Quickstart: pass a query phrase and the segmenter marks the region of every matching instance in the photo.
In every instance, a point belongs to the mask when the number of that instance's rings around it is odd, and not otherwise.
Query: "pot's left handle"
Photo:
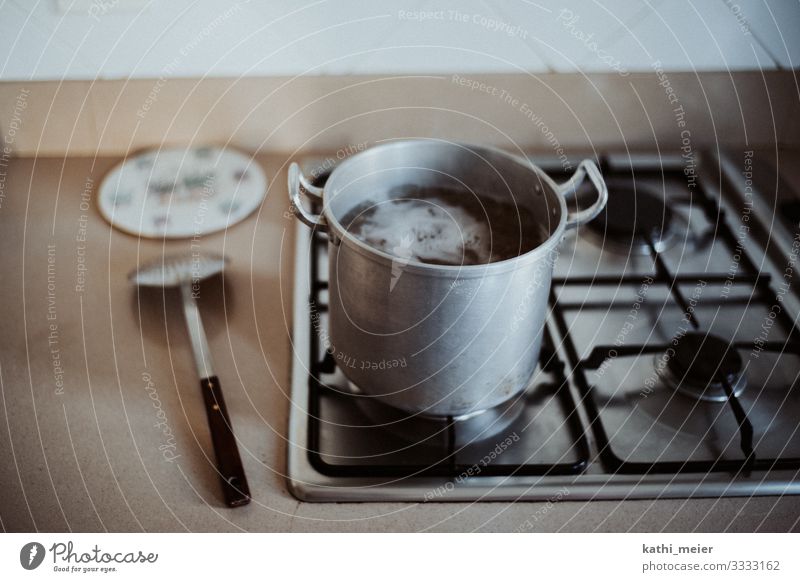
[[[327,232],[327,225],[324,216],[311,213],[302,205],[301,193],[304,193],[321,204],[323,199],[323,189],[311,184],[302,173],[298,164],[293,162],[289,167],[288,176],[288,188],[292,211],[299,220],[311,228],[316,228]]]
[[[575,228],[592,220],[603,210],[606,205],[608,197],[608,191],[600,170],[592,160],[586,160],[582,161],[570,179],[558,186],[559,194],[568,200],[574,198],[577,188],[583,181],[585,177],[589,178],[597,194],[597,200],[589,207],[568,215],[566,225],[567,229]]]

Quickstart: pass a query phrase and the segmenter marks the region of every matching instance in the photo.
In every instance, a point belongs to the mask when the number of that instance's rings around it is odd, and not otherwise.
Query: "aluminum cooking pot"
[[[323,189],[313,186],[302,174],[297,163],[290,166],[288,184],[294,214],[308,226],[326,231],[329,238],[329,339],[325,344],[343,372],[359,391],[405,412],[446,417],[460,417],[498,406],[527,388],[538,364],[554,261],[565,231],[592,220],[606,206],[607,190],[597,165],[584,159],[568,182],[558,185],[530,161],[493,148],[435,140],[401,140],[373,147],[347,159],[333,170]],[[485,264],[462,266],[432,264],[385,253],[357,239],[342,224],[355,209],[389,200],[400,188],[450,186],[454,181],[480,197],[483,204],[512,202],[527,209],[537,223],[521,225],[544,233],[541,244],[513,258]],[[587,176],[597,197],[590,207],[569,214],[566,203]],[[302,195],[317,201],[322,214],[316,215],[303,205]]]

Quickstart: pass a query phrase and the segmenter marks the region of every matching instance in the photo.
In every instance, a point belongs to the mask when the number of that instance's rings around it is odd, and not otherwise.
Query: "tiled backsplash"
[[[493,2],[474,0],[455,2],[415,0],[394,1],[301,1],[285,0],[222,2],[215,0],[42,0],[6,0],[0,10],[0,80],[118,79],[125,78],[404,74],[424,73],[619,72],[652,71],[658,61],[666,71],[750,70],[797,67],[800,57],[800,4],[795,0],[642,0],[550,0]]]

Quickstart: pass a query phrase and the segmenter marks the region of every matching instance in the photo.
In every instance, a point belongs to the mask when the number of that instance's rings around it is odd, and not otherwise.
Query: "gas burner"
[[[732,390],[735,396],[739,396],[745,388],[746,378],[743,372],[743,364],[741,356],[731,344],[712,334],[693,332],[686,334],[677,340],[677,344],[669,354],[667,364],[664,371],[668,380],[679,392],[703,401],[724,402],[728,399],[722,380],[723,377]]]
[[[493,408],[473,412],[455,417],[443,417],[421,414],[412,415],[383,403],[375,398],[366,396],[356,385],[348,381],[351,393],[356,399],[357,406],[375,426],[380,426],[410,443],[419,443],[428,439],[435,439],[437,435],[451,435],[454,448],[460,448],[490,438],[504,431],[519,417],[525,406],[525,394],[519,395],[510,402],[505,402]]]
[[[633,181],[619,180],[607,180],[609,194],[607,206],[596,219],[587,224],[587,231],[592,234],[603,248],[619,253],[628,254],[646,255],[650,253],[650,240],[656,252],[662,252],[673,246],[677,241],[677,223],[681,222],[679,216],[666,205],[662,196],[655,190],[642,185],[634,185]]]

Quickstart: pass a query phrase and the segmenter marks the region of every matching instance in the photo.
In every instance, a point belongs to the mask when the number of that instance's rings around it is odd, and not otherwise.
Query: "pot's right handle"
[[[292,211],[299,220],[311,228],[317,228],[327,232],[327,224],[323,215],[316,215],[306,210],[302,203],[301,197],[301,193],[304,193],[316,200],[321,204],[323,199],[323,189],[311,184],[302,173],[298,164],[293,162],[289,167],[288,176],[288,188]]]
[[[566,225],[567,229],[575,228],[592,220],[604,209],[608,198],[608,191],[600,170],[593,161],[588,159],[582,161],[570,179],[558,186],[558,193],[568,200],[574,197],[578,187],[587,175],[598,195],[597,199],[590,207],[568,215]]]

